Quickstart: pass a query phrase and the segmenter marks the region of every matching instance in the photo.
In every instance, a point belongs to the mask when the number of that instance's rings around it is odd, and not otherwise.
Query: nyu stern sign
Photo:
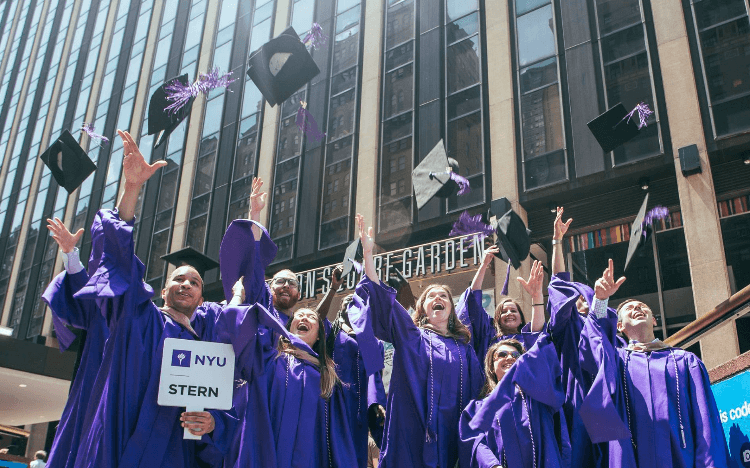
[[[158,404],[164,406],[176,406],[189,408],[229,410],[232,406],[234,371],[234,354],[232,346],[227,344],[169,338],[164,342],[158,399]]]

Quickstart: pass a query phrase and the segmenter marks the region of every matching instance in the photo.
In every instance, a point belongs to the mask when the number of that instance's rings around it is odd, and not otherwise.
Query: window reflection
[[[478,9],[478,0],[447,0],[446,5],[446,21],[452,21]]]
[[[449,94],[477,83],[480,81],[479,42],[479,36],[474,36],[473,38],[465,40],[448,47],[446,60],[447,69],[452,71],[447,76]]]
[[[552,13],[552,4],[549,5],[517,18],[518,51],[518,59],[519,63],[522,67],[555,54],[555,46],[554,29]]]
[[[478,19],[479,18],[478,11],[472,14],[460,19],[446,25],[446,40],[449,45],[459,40],[470,36],[477,32],[479,24]]]
[[[413,16],[414,4],[414,0],[406,0],[389,7],[387,14],[386,35],[386,49],[389,49],[396,45],[400,44],[414,38],[414,20]]]
[[[597,6],[598,22],[600,33],[604,35],[623,28],[629,25],[641,24],[641,17],[639,1],[627,0],[597,0]]]
[[[333,66],[332,73],[338,73],[339,71],[356,65],[358,57],[359,45],[359,26],[355,26],[337,35],[335,39],[333,54]]]
[[[384,113],[383,118],[388,118],[413,108],[413,63],[409,64],[386,74],[383,98],[384,106]]]
[[[461,175],[465,177],[469,177],[483,172],[483,144],[481,122],[481,114],[478,112],[451,122],[448,125],[446,150],[448,157],[452,157],[459,163]]]
[[[559,88],[558,83],[545,88],[523,95],[521,99],[523,146],[524,161],[563,147],[563,136],[562,117],[560,103]]]

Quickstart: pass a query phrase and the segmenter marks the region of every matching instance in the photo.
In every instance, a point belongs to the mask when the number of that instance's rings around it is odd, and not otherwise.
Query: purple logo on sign
[[[172,356],[172,366],[183,367],[190,367],[191,355],[191,351],[175,349]]]

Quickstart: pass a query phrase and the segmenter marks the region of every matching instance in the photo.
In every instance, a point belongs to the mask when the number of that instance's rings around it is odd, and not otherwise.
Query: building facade
[[[464,209],[473,214],[487,212],[490,201],[505,196],[532,229],[532,255],[549,266],[554,206],[562,206],[574,222],[565,245],[568,269],[577,281],[595,282],[610,257],[623,267],[629,229],[647,189],[652,203],[667,206],[671,216],[658,225],[648,249],[639,253],[617,298],[636,297],[649,303],[658,319],[658,337],[667,337],[750,283],[750,22],[745,0],[254,0],[4,0],[0,7],[0,324],[10,337],[1,337],[0,348],[56,345],[50,315],[39,296],[62,264],[53,240],[46,234],[45,219],[58,216],[72,229],[89,227],[98,208],[113,208],[121,187],[122,146],[115,129],[129,129],[148,160],[164,159],[169,163],[144,186],[136,221],[136,252],[146,266],[146,281],[159,293],[169,269],[160,256],[189,245],[218,260],[221,237],[231,220],[246,217],[252,177],[261,176],[269,193],[263,220],[279,249],[272,271],[287,267],[301,274],[307,303],[320,298],[334,265],[355,235],[354,213],[362,213],[375,228],[383,274],[394,268],[412,271],[415,294],[428,282],[445,281],[458,293],[468,286],[482,252],[459,239],[449,239],[450,226]],[[301,35],[317,21],[329,40],[311,53],[322,72],[283,103],[271,108],[245,74],[248,55],[291,25]],[[214,67],[234,72],[235,83],[197,99],[188,117],[157,150],[147,131],[148,98],[164,81],[185,73],[192,79]],[[418,211],[412,195],[411,170],[441,140],[472,185],[470,195],[434,200]],[[38,156],[66,128],[75,134],[99,168],[71,195],[57,185]],[[629,109],[643,101],[655,112],[637,137],[611,153],[604,153],[585,124],[620,101]],[[706,337],[695,349],[712,368],[750,349],[750,319],[738,319]],[[307,137],[294,122],[302,100],[326,136],[319,141]],[[484,283],[491,300],[504,279],[505,264],[499,261]],[[685,175],[681,169],[680,153],[697,149],[701,172]],[[207,297],[221,301],[220,276],[217,270],[206,273]],[[77,132],[86,121],[109,141],[102,145]],[[52,431],[37,423],[29,448],[36,450]],[[19,426],[42,421],[8,416],[0,424]],[[7,371],[32,372],[10,358],[0,364]],[[510,294],[531,305],[516,282],[511,282]],[[84,260],[91,249],[87,232],[80,247]],[[528,274],[528,259],[518,275]]]

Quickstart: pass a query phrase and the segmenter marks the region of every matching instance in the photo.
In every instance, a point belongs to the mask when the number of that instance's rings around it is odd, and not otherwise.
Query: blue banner
[[[711,386],[716,399],[720,417],[724,430],[730,454],[730,468],[750,468],[750,371],[746,371]]]

